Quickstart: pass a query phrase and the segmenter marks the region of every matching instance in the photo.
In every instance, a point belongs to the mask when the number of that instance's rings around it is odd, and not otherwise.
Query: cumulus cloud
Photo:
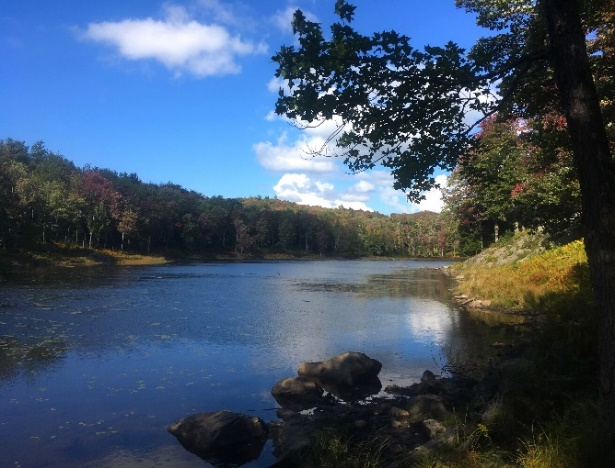
[[[363,180],[351,186],[344,195],[344,199],[350,201],[356,201],[365,202],[369,200],[371,196],[376,190],[376,186],[368,181]]]
[[[123,57],[129,60],[156,60],[178,75],[189,73],[199,77],[216,76],[239,73],[241,69],[238,58],[246,55],[264,53],[265,49],[264,45],[242,40],[240,36],[231,34],[225,27],[217,24],[204,24],[192,19],[183,7],[167,6],[164,20],[157,20],[152,18],[140,19],[131,19],[115,22],[90,23],[83,34],[84,38],[111,46]]]
[[[304,174],[293,173],[289,173],[282,176],[278,183],[274,186],[274,190],[278,198],[304,205],[317,206],[328,208],[336,208],[341,206],[358,210],[374,211],[362,201],[352,200],[353,197],[346,194],[339,194],[335,189],[334,185],[330,183],[319,181],[314,181]]]
[[[337,171],[334,162],[330,159],[310,156],[305,148],[320,146],[325,142],[317,137],[311,138],[304,134],[303,136],[292,143],[288,143],[287,138],[287,134],[284,132],[275,144],[269,141],[260,142],[253,145],[253,149],[260,164],[267,169],[279,172],[291,172],[295,171],[323,173],[331,173]]]
[[[357,177],[368,184],[373,187],[370,197],[376,196],[384,204],[392,208],[391,212],[404,213],[414,213],[420,211],[425,211],[440,212],[443,207],[442,193],[441,188],[446,188],[448,176],[444,174],[436,176],[436,182],[440,185],[440,189],[435,188],[425,193],[425,199],[418,204],[409,202],[405,194],[402,191],[393,189],[394,178],[389,172],[381,170],[373,170],[357,174]]]
[[[260,142],[252,146],[260,164],[267,169],[285,173],[274,188],[278,198],[302,204],[322,206],[332,208],[340,206],[372,211],[372,207],[377,206],[380,212],[414,213],[423,210],[440,212],[443,205],[440,189],[434,189],[425,194],[426,199],[419,204],[409,203],[404,192],[393,189],[394,179],[388,170],[374,169],[353,175],[348,175],[348,168],[343,168],[342,159],[334,156],[345,152],[336,147],[337,137],[343,123],[340,118],[321,121],[316,125],[300,121],[291,121],[270,111],[265,118],[268,122],[285,122],[304,129],[300,134],[294,134],[292,141],[285,131],[275,144],[270,141]],[[269,92],[275,92],[287,86],[286,81],[275,78],[266,83]],[[435,179],[442,186],[446,186],[446,176],[439,176]],[[310,156],[324,148],[326,157],[320,155]],[[344,189],[335,189],[335,187],[347,187]]]
[[[436,176],[436,183],[441,187],[438,189],[435,188],[425,193],[425,200],[421,201],[419,205],[420,210],[426,210],[436,212],[441,212],[444,205],[442,197],[442,188],[446,188],[448,179],[447,175],[442,175]]]

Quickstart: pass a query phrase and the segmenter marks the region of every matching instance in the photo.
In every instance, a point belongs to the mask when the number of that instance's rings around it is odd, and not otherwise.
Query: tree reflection
[[[65,356],[67,349],[66,343],[60,340],[55,340],[49,339],[39,343],[33,344],[20,343],[17,339],[11,337],[0,339],[0,380],[5,381],[11,380],[17,378],[20,372],[26,377],[36,373],[56,363]]]

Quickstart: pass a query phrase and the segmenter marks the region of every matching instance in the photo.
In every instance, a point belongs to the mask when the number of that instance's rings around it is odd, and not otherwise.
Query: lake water
[[[203,466],[204,462],[183,449],[165,427],[189,414],[223,409],[256,415],[267,421],[275,419],[276,404],[269,391],[278,380],[295,374],[300,362],[321,360],[346,351],[360,351],[384,363],[380,376],[383,385],[416,383],[426,368],[438,373],[450,357],[484,353],[486,343],[499,339],[494,331],[460,312],[449,300],[447,277],[436,269],[444,262],[330,260],[322,261],[274,261],[247,263],[213,263],[179,266],[104,268],[71,268],[39,271],[0,285],[0,467]],[[274,459],[268,444],[255,466],[268,466]]]

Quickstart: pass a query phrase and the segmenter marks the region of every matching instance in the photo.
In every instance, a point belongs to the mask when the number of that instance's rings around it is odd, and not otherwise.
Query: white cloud
[[[421,201],[419,205],[419,209],[422,210],[437,212],[441,212],[444,204],[442,198],[442,193],[441,189],[434,188],[425,194],[425,200]],[[440,175],[435,178],[437,184],[439,184],[441,188],[445,188],[447,185],[448,176],[444,175]]]
[[[302,204],[332,207],[342,206],[373,211],[373,206],[383,213],[412,213],[424,210],[440,212],[443,206],[440,189],[433,189],[425,194],[426,198],[419,204],[409,203],[404,192],[393,189],[394,179],[390,172],[384,169],[374,169],[350,175],[342,163],[343,158],[310,155],[312,151],[320,150],[334,132],[340,128],[341,119],[324,120],[317,126],[309,126],[304,122],[297,122],[296,126],[305,128],[300,132],[283,132],[277,142],[263,141],[252,146],[260,164],[267,169],[285,173],[274,188],[276,195],[282,199]],[[336,146],[336,137],[327,143],[326,155],[344,154]],[[286,118],[270,112],[265,118],[268,122],[278,122],[293,123]],[[270,91],[277,90],[283,82],[277,78],[267,83]],[[442,186],[446,185],[446,175],[436,177],[436,181]]]
[[[167,6],[164,20],[147,19],[131,19],[115,22],[90,23],[82,36],[87,39],[111,46],[123,57],[129,60],[156,60],[178,75],[189,73],[201,77],[240,73],[241,67],[237,60],[241,56],[264,53],[265,46],[242,40],[239,35],[232,35],[225,27],[215,24],[204,24],[193,20],[182,6]]]
[[[274,186],[274,190],[278,198],[304,205],[317,206],[328,208],[336,208],[341,206],[358,210],[374,211],[362,201],[350,200],[347,194],[338,194],[335,189],[334,185],[330,183],[312,180],[306,174],[290,173],[282,176],[278,183]]]
[[[380,188],[378,195],[381,201],[387,206],[392,207],[392,212],[399,213],[414,213],[420,211],[420,209],[417,205],[409,203],[406,196],[403,192],[393,189],[392,185]]]
[[[275,144],[268,141],[257,143],[253,145],[253,149],[257,156],[259,163],[266,168],[278,172],[291,172],[295,171],[323,173],[331,173],[336,171],[336,166],[332,159],[317,157],[313,157],[307,152],[306,148],[313,148],[321,146],[325,142],[317,137],[313,138],[303,135],[290,145],[287,141],[286,133],[283,133]]]

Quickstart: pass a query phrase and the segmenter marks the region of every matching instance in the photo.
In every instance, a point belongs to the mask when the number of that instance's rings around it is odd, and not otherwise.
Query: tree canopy
[[[601,390],[608,420],[615,435],[615,265],[615,164],[603,115],[612,117],[613,93],[612,70],[613,62],[613,0],[456,0],[457,5],[476,15],[478,24],[490,30],[490,34],[480,39],[468,52],[451,42],[439,47],[427,46],[420,50],[413,47],[408,37],[395,31],[378,32],[367,37],[351,27],[356,8],[344,0],[336,0],[335,10],[340,20],[332,24],[326,38],[321,25],[310,21],[298,9],[291,24],[298,40],[298,46],[283,46],[273,58],[277,65],[276,76],[282,78],[287,86],[280,89],[275,111],[304,125],[316,125],[324,120],[337,119],[342,121],[328,142],[334,142],[352,170],[370,169],[379,163],[392,170],[396,188],[405,189],[410,199],[416,199],[434,184],[436,170],[451,170],[481,140],[473,137],[476,123],[467,118],[473,114],[487,118],[497,113],[503,119],[517,118],[543,120],[549,116],[564,118],[567,132],[566,147],[570,148],[579,182],[585,242],[600,322]]]
[[[78,168],[62,156],[48,151],[42,141],[29,146],[9,138],[0,142],[0,192],[3,202],[0,206],[0,250],[26,249],[58,243],[74,246],[120,249],[135,252],[174,252],[195,255],[233,254],[250,255],[285,253],[330,256],[417,256],[426,257],[461,254],[454,221],[434,213],[400,214],[386,216],[378,213],[340,208],[334,209],[303,206],[273,198],[226,199],[220,196],[208,197],[171,183],[155,184],[142,182],[136,174],[117,173],[109,169],[88,167]]]

